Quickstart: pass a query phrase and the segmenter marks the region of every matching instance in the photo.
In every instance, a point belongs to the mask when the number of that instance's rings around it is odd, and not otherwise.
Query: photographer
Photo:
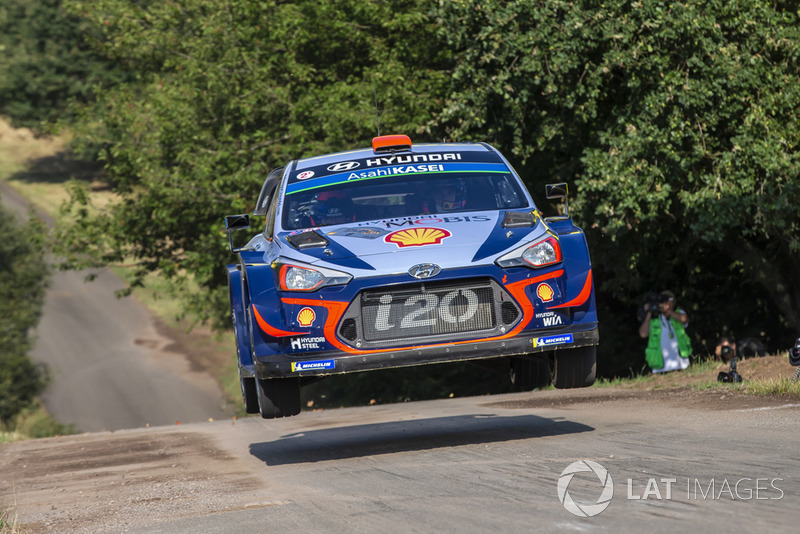
[[[719,340],[715,348],[715,354],[716,358],[721,360],[724,362],[729,362],[737,356],[736,344],[734,340],[728,337],[724,336],[719,339]]]
[[[690,363],[691,345],[690,340],[685,331],[685,327],[688,322],[688,317],[684,310],[675,308],[675,298],[673,293],[666,290],[656,296],[649,296],[645,299],[643,319],[639,329],[640,337],[649,339],[645,354],[646,360],[654,373],[659,373],[687,369]]]

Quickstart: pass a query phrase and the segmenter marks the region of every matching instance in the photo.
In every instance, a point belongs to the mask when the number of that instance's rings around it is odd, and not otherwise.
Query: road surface
[[[211,376],[192,367],[186,355],[170,351],[172,342],[146,308],[134,298],[117,299],[114,292],[124,287],[123,282],[108,269],[94,272],[98,279],[90,283],[85,282],[87,271],[54,272],[36,335],[37,342],[30,355],[34,361],[46,364],[51,370],[52,382],[42,397],[48,411],[60,422],[74,425],[80,431],[111,430],[199,421],[229,417],[230,407],[226,406],[223,393]],[[22,218],[27,216],[29,204],[5,183],[0,182],[0,197],[7,210]]]
[[[708,392],[672,391],[638,392],[594,388],[466,398],[311,412],[284,420],[245,419],[81,435],[14,443],[0,446],[0,505],[13,505],[23,527],[33,532],[129,532],[136,533],[361,532],[721,532],[726,531],[795,532],[800,521],[800,466],[797,451],[800,404],[796,399],[745,397]],[[604,482],[592,472],[564,473],[568,466],[588,460],[608,471],[612,491],[603,497]],[[572,514],[560,500],[596,514],[587,518]],[[564,478],[566,492],[559,499],[558,484]],[[604,510],[591,509],[603,500]]]

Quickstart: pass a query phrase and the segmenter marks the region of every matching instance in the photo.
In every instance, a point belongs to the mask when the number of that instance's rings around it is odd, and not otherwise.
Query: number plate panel
[[[424,283],[407,286],[393,286],[362,292],[345,314],[343,320],[354,319],[356,327],[355,338],[344,340],[357,348],[390,344],[418,342],[432,342],[493,336],[505,333],[519,318],[520,312],[511,324],[505,324],[501,321],[509,316],[500,312],[503,302],[508,307],[513,301],[501,287],[490,280]]]

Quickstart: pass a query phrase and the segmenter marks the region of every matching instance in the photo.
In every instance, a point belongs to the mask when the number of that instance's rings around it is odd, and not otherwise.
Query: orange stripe
[[[267,335],[274,337],[281,337],[305,335],[309,333],[308,331],[304,332],[294,332],[282,330],[273,327],[266,322],[257,310],[255,306],[252,307],[258,325]]]
[[[517,333],[525,326],[529,323],[535,312],[533,303],[527,297],[525,293],[525,288],[530,285],[546,280],[559,277],[564,274],[564,270],[560,269],[540,276],[512,283],[505,286],[511,293],[523,309],[523,318],[515,328],[503,337],[508,337]]]
[[[560,305],[550,307],[547,309],[552,309],[568,307],[575,307],[583,305],[590,297],[592,288],[592,271],[589,270],[583,287],[580,293],[573,299]]]
[[[534,307],[525,294],[525,287],[544,280],[560,277],[564,273],[563,269],[536,277],[512,283],[505,286],[523,308],[523,318],[514,329],[503,335],[455,342],[440,343],[383,349],[357,350],[340,342],[336,336],[335,328],[339,320],[348,306],[349,302],[317,300],[313,299],[291,298],[282,298],[282,303],[306,306],[322,306],[328,309],[328,313],[324,327],[324,335],[329,342],[342,351],[352,354],[357,354],[391,352],[399,350],[409,350],[432,347],[465,344],[485,341],[506,339],[514,336],[525,327],[532,317],[534,312]]]

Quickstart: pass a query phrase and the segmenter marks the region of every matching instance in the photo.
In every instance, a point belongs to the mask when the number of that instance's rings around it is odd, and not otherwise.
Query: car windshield
[[[510,173],[489,173],[483,174],[461,173],[414,176],[408,175],[377,180],[347,182],[325,187],[315,188],[309,184],[309,188],[286,194],[283,215],[283,229],[293,230],[332,225],[429,214],[442,215],[459,212],[525,208],[528,203],[515,178]]]

